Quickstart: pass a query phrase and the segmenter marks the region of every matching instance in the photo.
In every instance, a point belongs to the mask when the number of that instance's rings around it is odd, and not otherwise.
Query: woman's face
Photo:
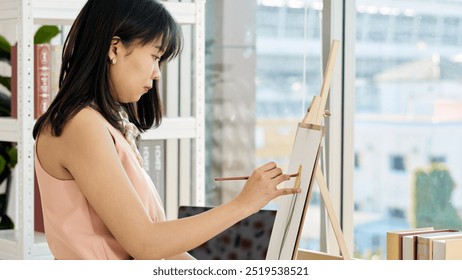
[[[112,42],[109,54],[109,58],[111,62],[109,69],[109,73],[111,93],[116,100],[121,103],[126,103],[137,102],[143,94],[153,87],[153,80],[159,80],[161,76],[159,65],[160,58],[163,54],[160,48],[160,39],[156,40],[152,43],[144,46],[135,42],[133,45],[128,48],[124,45],[120,39],[115,38]]]

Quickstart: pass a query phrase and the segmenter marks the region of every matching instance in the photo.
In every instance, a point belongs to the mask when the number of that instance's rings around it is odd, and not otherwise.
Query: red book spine
[[[34,47],[34,72],[35,81],[34,88],[34,101],[35,107],[34,114],[34,118],[37,118],[44,114],[48,108],[51,102],[51,44],[36,44]]]

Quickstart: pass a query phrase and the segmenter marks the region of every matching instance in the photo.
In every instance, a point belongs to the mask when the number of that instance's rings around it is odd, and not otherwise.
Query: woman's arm
[[[75,116],[66,126],[61,137],[62,145],[68,148],[61,158],[62,166],[70,172],[86,198],[121,245],[128,253],[136,259],[161,259],[182,254],[198,246],[248,216],[258,211],[271,200],[281,195],[295,193],[293,189],[277,189],[277,185],[290,178],[285,174],[273,163],[269,163],[255,170],[238,196],[230,202],[214,208],[202,214],[182,219],[157,223],[153,223],[145,210],[126,173],[120,161],[111,135],[92,110],[84,109]]]

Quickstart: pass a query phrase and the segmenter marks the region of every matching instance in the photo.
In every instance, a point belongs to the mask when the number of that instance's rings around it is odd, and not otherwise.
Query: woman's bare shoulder
[[[96,111],[92,109],[88,108],[84,108],[78,112],[71,118],[69,120],[63,130],[63,134],[68,133],[86,134],[86,132],[91,131],[96,129],[97,130],[92,132],[98,132],[100,128],[104,126],[103,117]]]
[[[44,169],[51,175],[61,179],[69,179],[72,177],[67,170],[70,165],[77,161],[87,160],[92,160],[93,156],[96,156],[98,151],[103,147],[112,145],[112,138],[108,130],[105,125],[104,120],[100,114],[94,110],[85,108],[81,110],[67,122],[62,131],[61,135],[57,136],[52,135],[50,127],[45,127],[37,140],[37,154]]]
[[[99,145],[105,145],[113,142],[108,128],[107,123],[99,112],[89,108],[85,108],[81,110],[74,116],[70,119],[64,128],[62,133],[63,141],[72,147],[79,149],[86,149],[98,148]]]

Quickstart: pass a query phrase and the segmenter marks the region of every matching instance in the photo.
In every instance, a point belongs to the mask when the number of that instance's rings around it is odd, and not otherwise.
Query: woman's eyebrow
[[[158,46],[154,46],[155,49],[157,49],[157,51],[163,54],[165,50],[159,45]]]

